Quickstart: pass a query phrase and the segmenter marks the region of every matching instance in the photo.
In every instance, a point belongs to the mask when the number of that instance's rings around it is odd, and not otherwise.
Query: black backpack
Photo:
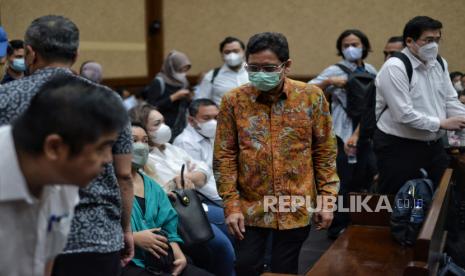
[[[391,232],[394,238],[403,245],[412,246],[415,242],[422,225],[422,220],[420,223],[411,221],[412,211],[417,203],[421,203],[420,207],[423,214],[423,220],[425,219],[433,197],[434,189],[433,183],[429,178],[428,180],[426,172],[422,168],[423,178],[420,178],[407,181],[399,190],[395,196],[394,207],[390,217]],[[421,202],[418,201],[420,198]]]
[[[377,119],[375,112],[376,106],[376,87],[375,90],[367,95],[366,104],[366,111],[360,120],[360,136],[369,137],[369,138],[373,137],[374,132],[376,128],[376,124],[386,109],[389,107],[385,106],[378,117]],[[405,66],[407,75],[410,83],[412,78],[413,70],[412,65],[408,57],[404,53],[400,52],[394,52],[390,58],[397,58],[401,60]],[[441,66],[442,70],[445,71],[445,67],[442,59],[438,54],[437,60]]]
[[[213,69],[212,78],[210,82],[212,85],[214,82],[214,81],[218,74],[221,68],[222,67],[218,67]]]
[[[347,107],[344,109],[348,116],[353,119],[358,120],[365,114],[367,106],[367,99],[369,95],[375,93],[375,84],[374,86],[375,75],[367,72],[354,72],[347,67],[341,64],[334,64],[338,67],[348,75],[348,78],[344,88],[347,94]]]

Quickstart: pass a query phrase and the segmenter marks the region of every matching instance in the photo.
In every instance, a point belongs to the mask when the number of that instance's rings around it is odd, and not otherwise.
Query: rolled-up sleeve
[[[220,195],[223,199],[225,208],[225,215],[227,216],[233,213],[241,213],[241,208],[239,198],[239,193],[237,189],[238,171],[238,147],[237,131],[233,107],[230,102],[232,100],[227,96],[225,96],[222,101],[218,118],[218,122],[215,141],[214,156],[213,164],[218,190]]]

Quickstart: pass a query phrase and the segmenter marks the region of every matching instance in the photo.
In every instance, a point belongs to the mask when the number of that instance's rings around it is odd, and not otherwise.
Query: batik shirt
[[[307,226],[310,221],[311,213],[307,207],[314,206],[317,195],[337,195],[339,187],[339,180],[336,173],[336,140],[333,132],[329,106],[321,90],[315,86],[285,78],[283,91],[276,101],[271,101],[265,92],[260,92],[249,84],[244,85],[226,94],[221,104],[215,141],[214,160],[215,173],[219,192],[225,202],[225,215],[242,212],[245,217],[245,225],[251,226],[281,229],[290,229]],[[275,196],[279,204],[279,196],[290,200],[290,196],[297,196],[311,200],[308,205],[297,207],[294,212],[279,212],[279,205],[275,205],[277,212],[265,212],[264,207],[265,196]]]

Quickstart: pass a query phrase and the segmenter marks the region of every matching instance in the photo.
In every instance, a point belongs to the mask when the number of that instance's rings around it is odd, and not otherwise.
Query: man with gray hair
[[[63,254],[56,258],[53,275],[119,275],[121,269],[133,256],[133,241],[130,226],[130,214],[132,206],[133,191],[131,173],[131,158],[132,140],[131,131],[129,126],[119,133],[117,140],[112,147],[113,162],[104,165],[101,174],[91,182],[89,186],[79,190],[80,202],[76,207],[66,247]],[[9,124],[21,115],[30,104],[31,100],[41,86],[57,74],[73,74],[70,68],[76,60],[79,43],[79,31],[76,25],[70,20],[61,16],[49,15],[35,19],[28,28],[25,35],[25,61],[30,76],[0,86],[0,125]],[[110,88],[100,86],[105,89]]]

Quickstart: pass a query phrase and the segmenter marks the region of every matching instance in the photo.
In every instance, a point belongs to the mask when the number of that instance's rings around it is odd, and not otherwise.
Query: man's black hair
[[[390,37],[387,43],[403,42],[403,37],[401,36],[394,36]]]
[[[96,142],[101,136],[115,131],[119,133],[129,123],[127,113],[119,97],[111,90],[103,86],[93,84],[79,77],[71,75],[58,75],[43,85],[33,99],[25,112],[13,122],[13,137],[18,149],[28,153],[38,155],[43,152],[43,144],[47,135],[58,134],[70,148],[71,155],[79,154],[84,145]]]
[[[453,71],[455,72],[451,72],[450,75],[450,79],[452,80],[458,76],[460,76],[461,79],[464,75],[463,73],[458,71]]]
[[[438,30],[442,29],[443,26],[441,22],[430,17],[426,16],[417,16],[410,20],[405,26],[403,32],[403,42],[405,46],[406,44],[406,39],[409,37],[413,39],[415,41],[420,38],[423,32],[429,30]]]
[[[368,53],[372,51],[371,49],[371,45],[368,38],[362,31],[355,29],[348,29],[341,33],[338,38],[336,43],[336,47],[338,51],[338,56],[342,56],[343,58],[342,47],[342,40],[351,35],[354,35],[359,38],[363,46],[362,59],[365,59],[368,55]]]
[[[199,99],[193,100],[189,106],[188,110],[190,116],[195,117],[198,113],[201,106],[214,106],[218,107],[216,103],[213,101],[209,99],[205,98],[201,98]]]
[[[289,58],[289,50],[288,43],[286,38],[283,34],[275,32],[265,32],[259,33],[254,35],[249,39],[246,50],[246,59],[248,60],[249,55],[261,52],[267,50],[269,50],[276,54],[276,55],[281,62],[286,62]]]
[[[220,43],[219,48],[221,54],[226,44],[229,44],[234,42],[238,42],[243,50],[245,50],[245,46],[243,42],[239,39],[235,37],[229,36],[228,36]]]
[[[14,54],[14,50],[15,51],[19,49],[24,49],[24,42],[21,40],[10,40],[7,47],[7,56],[10,56]]]
[[[75,58],[76,58],[79,45],[79,31],[76,25],[70,20],[62,16],[52,15],[48,15],[37,18],[33,21],[26,31],[24,44],[28,45],[44,59],[50,62],[54,61],[65,62],[74,62]]]

